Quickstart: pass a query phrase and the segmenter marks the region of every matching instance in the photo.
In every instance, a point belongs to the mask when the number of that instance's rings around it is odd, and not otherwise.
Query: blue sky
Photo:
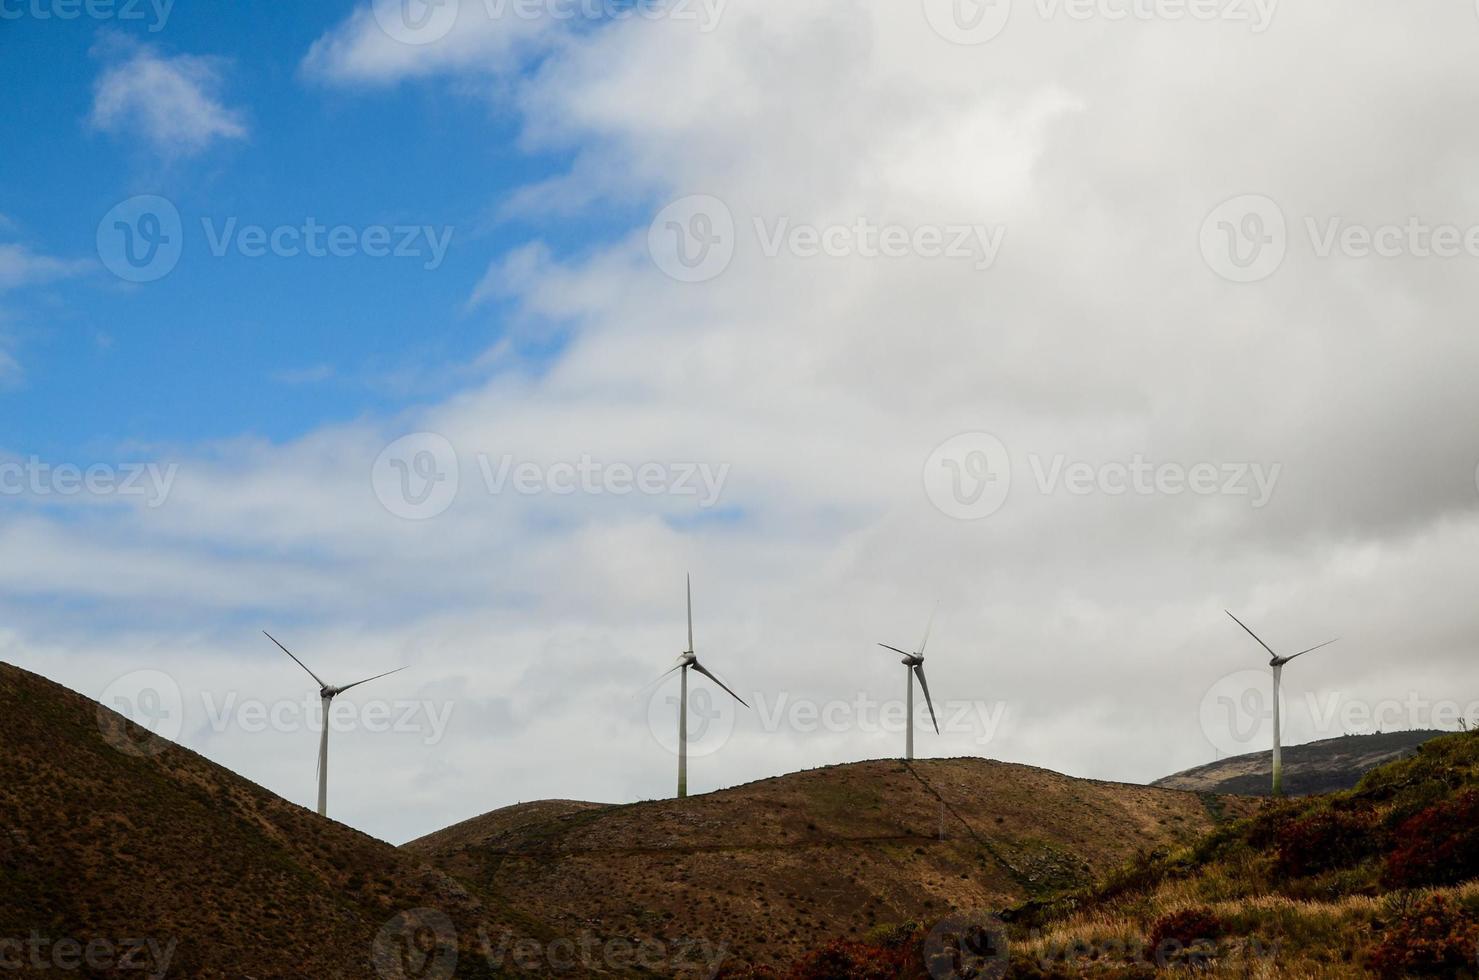
[[[267,15],[247,4],[177,4],[158,33],[139,21],[0,20],[0,58],[8,106],[0,121],[0,239],[63,261],[91,262],[85,272],[0,293],[3,335],[24,376],[0,390],[0,450],[83,462],[111,459],[131,446],[189,445],[241,435],[281,440],[366,412],[387,413],[477,379],[469,363],[502,336],[504,308],[495,299],[469,309],[469,295],[491,261],[532,236],[528,224],[499,214],[508,191],[563,166],[561,159],[519,149],[516,122],[490,101],[417,82],[344,92],[309,78],[299,65],[312,42],[349,13],[350,3],[290,4]],[[89,123],[99,75],[137,44],[162,58],[184,56],[218,58],[216,98],[240,120],[245,136],[218,140],[191,154],[160,153],[127,122],[108,132]],[[324,225],[429,225],[452,235],[444,263],[430,272],[414,258],[213,255],[202,222],[300,226],[311,216]],[[98,263],[95,238],[99,221],[115,203],[136,194],[161,194],[177,206],[184,226],[185,250],[174,271],[154,283],[124,284]],[[536,232],[547,240],[591,235],[587,219],[573,232],[549,221]]]
[[[1093,777],[1148,780],[1230,751],[1199,709],[1267,684],[1267,671],[1225,607],[1280,646],[1347,638],[1288,678],[1290,740],[1338,734],[1305,698],[1359,706],[1416,693],[1432,702],[1474,689],[1479,616],[1468,596],[1479,537],[1473,372],[1478,255],[1376,257],[1317,250],[1305,227],[1478,226],[1479,134],[1452,123],[1479,102],[1479,21],[1471,4],[1434,11],[1311,0],[1251,24],[1229,0],[1203,19],[1172,16],[1177,4],[997,4],[989,31],[954,22],[956,0],[829,4],[779,0],[687,2],[658,18],[562,17],[575,0],[529,0],[530,16],[493,16],[496,0],[442,0],[456,17],[405,44],[366,1],[283,5],[175,4],[165,24],[39,20],[0,3],[0,657],[100,698],[114,681],[158,670],[178,684],[185,743],[291,799],[308,799],[314,732],[205,726],[204,696],[298,697],[302,674],[259,634],[266,627],[335,677],[411,667],[374,696],[457,705],[444,741],[361,732],[338,741],[334,815],[394,841],[521,798],[638,799],[672,792],[670,691],[636,694],[683,647],[683,575],[693,572],[697,641],[707,663],[753,703],[833,704],[902,696],[896,664],[873,644],[909,640],[939,603],[930,649],[931,692],[1002,720],[919,733],[923,755],[981,754]],[[690,774],[702,790],[813,765],[898,754],[902,733],[848,721],[825,733],[738,714],[730,741]],[[331,257],[213,254],[209,238],[227,226],[299,229],[310,219],[358,235],[398,226],[452,233],[445,255]],[[115,205],[157,194],[181,220],[179,262],[154,282],[124,281]],[[6,487],[39,463],[144,462],[176,475],[162,494],[66,493],[54,471],[35,492]],[[1183,478],[1126,488],[1123,474],[1145,463],[1157,474],[1242,474],[1192,493]],[[486,479],[505,464],[533,471],[529,490]],[[588,462],[615,479],[560,486]],[[711,501],[692,493],[694,466],[716,477]],[[142,211],[121,227],[157,242]],[[656,473],[652,491],[631,492],[632,472]]]

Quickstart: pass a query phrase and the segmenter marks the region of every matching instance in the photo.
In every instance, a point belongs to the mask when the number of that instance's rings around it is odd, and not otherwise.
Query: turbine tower
[[[932,704],[923,668],[925,651],[938,603],[928,622],[923,638],[916,653],[909,653],[896,647],[882,643],[877,644],[902,656],[901,662],[906,668],[906,695],[907,715],[906,738],[906,759],[910,760],[914,759],[914,681],[916,677],[925,698],[936,733],[939,734],[938,724]]]
[[[1270,664],[1273,674],[1273,739],[1272,762],[1272,795],[1276,797],[1282,796],[1282,780],[1280,691],[1283,667],[1293,659],[1336,642],[1338,638],[1332,639],[1284,658],[1276,653],[1245,624],[1229,611],[1225,610],[1230,617],[1262,646],[1271,656]]]
[[[688,641],[687,648],[679,656],[676,664],[658,678],[659,681],[676,671],[681,671],[680,697],[678,730],[679,742],[678,784],[677,798],[687,798],[688,672],[690,668],[710,679],[742,705],[749,709],[749,705],[699,662],[694,651],[691,591],[691,574],[687,580],[687,609]]]
[[[323,721],[319,747],[316,778],[318,783],[317,814],[326,817],[329,720],[329,710],[332,699],[343,692],[368,682],[407,669],[403,667],[340,687],[331,686],[316,675],[298,658],[282,644],[264,630],[266,636],[310,675],[320,686],[320,694],[323,711]]]

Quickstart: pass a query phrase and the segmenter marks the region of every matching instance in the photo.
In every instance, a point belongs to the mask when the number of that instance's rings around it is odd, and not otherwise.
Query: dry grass
[[[529,805],[497,811],[406,846],[496,902],[516,902],[559,931],[591,926],[602,933],[665,940],[699,938],[728,945],[733,961],[780,967],[833,937],[858,939],[876,927],[937,918],[956,910],[996,907],[1093,883],[1143,847],[1189,844],[1214,825],[1214,817],[1199,796],[1147,787],[1079,780],[1038,769],[974,759],[879,761],[795,773],[704,796],[611,807],[565,804],[535,814]]]

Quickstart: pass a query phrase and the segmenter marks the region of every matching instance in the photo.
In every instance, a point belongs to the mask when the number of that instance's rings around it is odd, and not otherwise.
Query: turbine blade
[[[697,671],[712,680],[737,701],[747,708],[749,708],[748,704],[714,675],[699,663],[695,662],[692,666]]]
[[[900,654],[907,657],[911,655],[897,648],[887,644],[878,643],[879,646]]]
[[[1229,616],[1262,646],[1275,658],[1280,656],[1275,652],[1245,624],[1229,611],[1225,610]]]
[[[297,657],[277,640],[264,630],[264,634],[285,653],[289,656],[312,677],[318,682],[321,688],[328,687],[326,683],[313,672]]]
[[[938,601],[932,610],[920,645],[918,649],[919,655],[923,656],[932,628],[936,613],[938,613],[939,603]]]
[[[633,696],[639,698],[647,695],[662,681],[673,673],[683,668],[683,664],[679,663],[652,680],[637,691]]]
[[[369,682],[401,671],[408,668],[402,667],[358,681],[345,686],[339,689],[338,693],[342,693],[352,688]]]
[[[921,685],[936,733],[939,734],[938,724],[933,707],[925,675],[921,665],[917,665],[913,669]]]
[[[1287,660],[1292,660],[1307,653],[1317,650],[1338,641],[1340,638],[1338,637],[1291,655]]]
[[[691,572],[686,578],[687,610],[688,640],[687,652],[692,653],[694,650],[692,606],[691,595]]]

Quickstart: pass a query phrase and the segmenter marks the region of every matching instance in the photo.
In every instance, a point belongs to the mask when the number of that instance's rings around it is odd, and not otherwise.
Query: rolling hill
[[[1297,796],[1334,792],[1354,788],[1367,772],[1387,763],[1412,755],[1422,743],[1446,733],[1430,729],[1365,735],[1350,735],[1283,748],[1284,788],[1286,795]],[[1232,757],[1155,780],[1151,785],[1188,791],[1255,796],[1269,795],[1271,786],[1271,750]]]
[[[1253,804],[1147,787],[1075,779],[1040,769],[976,759],[866,762],[795,773],[697,797],[613,806],[551,801],[499,809],[403,846],[494,903],[515,903],[559,933],[626,937],[664,949],[690,944],[699,949],[727,948],[727,962],[772,967],[787,963],[826,936],[865,935],[870,929],[965,909],[999,907],[1089,884],[1143,850],[1189,844],[1214,826],[1226,806],[1239,813]]]
[[[11,665],[0,665],[0,964],[59,969],[84,962],[89,976],[320,978],[420,975],[409,968],[461,959],[458,976],[479,976],[481,935],[543,935],[522,916],[472,895],[457,882],[384,843],[293,804],[181,747],[159,740],[85,697]],[[424,924],[448,949],[432,943],[422,953],[404,947]],[[409,916],[414,909],[437,909],[427,922]]]

